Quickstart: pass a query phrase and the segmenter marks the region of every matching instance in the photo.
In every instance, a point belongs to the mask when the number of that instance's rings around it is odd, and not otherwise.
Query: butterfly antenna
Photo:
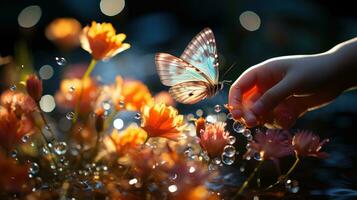
[[[228,72],[232,70],[233,68],[237,63],[238,62],[234,62],[228,69],[227,72],[226,70],[222,77],[222,80],[224,80],[224,78],[228,73]]]

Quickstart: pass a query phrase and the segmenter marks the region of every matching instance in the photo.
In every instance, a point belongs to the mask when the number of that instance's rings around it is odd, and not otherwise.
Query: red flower
[[[228,143],[229,132],[225,131],[225,129],[226,123],[220,122],[216,123],[207,125],[205,128],[200,130],[200,144],[201,146],[208,154],[212,158],[221,156],[224,150],[224,148]]]
[[[37,109],[36,103],[34,101],[30,96],[23,93],[11,91],[5,91],[1,96],[1,106],[12,112],[16,113],[17,117],[24,114],[28,116]]]
[[[291,141],[292,141],[292,135],[287,131],[283,131],[279,130],[269,129],[264,133],[260,132],[256,134],[254,140],[248,143],[249,149],[245,155],[245,157],[252,156],[258,156],[258,160],[272,160],[275,162],[279,161],[276,159],[293,154],[293,149]]]
[[[316,135],[309,131],[298,131],[293,138],[292,142],[295,152],[300,156],[305,157],[310,156],[320,158],[325,158],[329,155],[325,152],[320,152],[320,150],[325,143],[329,142],[329,139],[325,139],[320,142],[320,138]]]

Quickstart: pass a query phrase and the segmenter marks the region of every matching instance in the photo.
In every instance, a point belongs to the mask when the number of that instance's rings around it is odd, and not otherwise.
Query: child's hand
[[[313,55],[287,56],[271,59],[250,68],[241,75],[235,82],[230,89],[229,96],[229,104],[232,108],[233,117],[238,120],[243,120],[249,128],[259,124],[283,128],[287,128],[293,125],[297,118],[307,111],[317,108],[328,103],[337,97],[340,93],[356,84],[357,77],[356,72],[357,41],[356,38],[344,43],[325,53]]]

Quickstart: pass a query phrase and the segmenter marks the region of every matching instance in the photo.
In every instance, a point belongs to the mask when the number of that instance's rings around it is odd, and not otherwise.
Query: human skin
[[[327,105],[343,92],[357,86],[357,37],[339,44],[328,51],[322,53],[310,55],[298,55],[278,57],[270,59],[249,68],[237,79],[231,87],[229,93],[228,102],[234,119],[242,121],[249,127],[260,125],[264,125],[268,127],[282,128],[286,129],[292,126],[298,118],[308,111]]]

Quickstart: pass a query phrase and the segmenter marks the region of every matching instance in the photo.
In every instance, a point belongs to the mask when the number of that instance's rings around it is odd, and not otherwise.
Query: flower
[[[8,110],[8,109],[0,107],[0,144],[3,148],[7,149],[11,149],[16,143],[20,142],[22,137],[26,134],[31,134],[34,127],[32,121],[30,120],[24,116],[19,116],[22,118],[18,118],[14,112]]]
[[[181,135],[181,130],[184,123],[182,115],[178,115],[178,111],[174,108],[170,106],[166,106],[165,104],[156,104],[154,105],[147,105],[143,107],[142,112],[142,123],[141,125],[148,135],[148,137],[163,137],[168,139],[177,140]]]
[[[117,130],[113,131],[111,135],[110,134],[110,138],[114,144],[119,155],[123,155],[124,154],[129,150],[135,149],[135,148],[144,143],[147,137],[147,134],[143,129],[132,124],[127,128],[123,131],[119,133],[118,132]]]
[[[130,48],[130,44],[126,43],[122,43],[126,37],[126,35],[122,33],[116,35],[116,31],[113,26],[109,23],[100,23],[92,22],[91,26],[86,26],[83,30],[80,39],[81,45],[83,49],[92,54],[92,57],[96,60],[108,59],[125,50]]]
[[[80,79],[63,79],[60,85],[60,91],[57,92],[55,96],[57,103],[64,108],[73,109],[76,107],[77,101],[79,100],[81,93],[81,89],[82,91],[82,96],[80,106],[80,112],[78,113],[89,113],[92,105],[95,101],[99,92],[98,91],[98,87],[96,81],[90,78],[88,78],[83,80],[83,82],[82,83]]]
[[[18,116],[25,115],[29,117],[33,112],[37,110],[37,108],[36,104],[32,98],[28,95],[21,92],[17,92],[8,90],[1,94],[1,106],[2,106],[8,110],[15,113]]]
[[[29,95],[30,96],[37,102],[39,102],[41,98],[42,92],[43,91],[42,82],[36,75],[33,74],[29,76],[26,81],[26,89]]]
[[[291,134],[287,131],[283,131],[274,129],[268,129],[265,133],[259,132],[256,134],[254,140],[248,143],[249,149],[246,153],[244,157],[253,156],[259,160],[272,160],[276,163],[278,158],[293,154],[293,150],[291,142],[292,140]]]
[[[320,142],[320,139],[318,135],[316,135],[309,131],[298,131],[294,136],[292,142],[292,144],[297,155],[304,157],[310,156],[320,158],[325,158],[329,155],[325,152],[320,152],[320,150],[325,143],[329,142],[329,139],[324,139],[324,140]]]
[[[208,124],[205,128],[200,131],[200,144],[201,146],[208,154],[212,158],[221,156],[224,150],[224,148],[228,143],[229,132],[225,131],[225,129],[226,123],[222,122],[218,122],[214,124]]]
[[[79,38],[81,31],[81,25],[76,19],[72,18],[58,18],[54,20],[46,27],[45,34],[48,39],[64,49],[70,49],[79,45]]]
[[[125,81],[122,90],[121,99],[125,104],[125,109],[135,111],[140,111],[143,106],[148,105],[152,103],[152,97],[150,92],[147,86],[141,82],[139,81]],[[119,84],[118,80],[117,79],[117,84]]]
[[[155,103],[163,103],[170,106],[175,106],[176,104],[176,103],[170,94],[166,91],[161,91],[163,92],[160,92],[154,96],[154,99]]]
[[[26,165],[19,165],[12,159],[6,158],[3,152],[0,151],[0,171],[3,172],[7,172],[2,174],[0,177],[0,186],[3,190],[11,192],[16,192],[23,191],[23,187],[28,181],[28,166]]]

